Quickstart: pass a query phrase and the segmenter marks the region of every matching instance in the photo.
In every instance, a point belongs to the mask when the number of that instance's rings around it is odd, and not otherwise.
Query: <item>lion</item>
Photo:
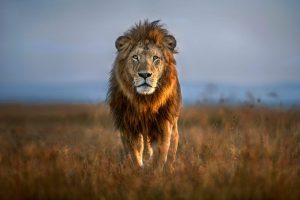
[[[176,44],[176,40],[159,21],[150,22],[146,20],[136,24],[116,40],[115,45],[117,52],[114,64],[110,73],[109,86],[107,99],[113,118],[115,126],[120,132],[122,142],[126,155],[128,155],[134,166],[143,167],[146,161],[149,161],[154,168],[160,167],[164,167],[167,162],[171,165],[175,160],[179,137],[177,124],[182,105],[181,91],[176,68],[176,62],[174,57]]]

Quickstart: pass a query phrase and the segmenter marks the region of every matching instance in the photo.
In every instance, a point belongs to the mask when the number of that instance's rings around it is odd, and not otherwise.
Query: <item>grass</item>
[[[118,132],[113,128],[112,121],[107,108],[102,105],[0,105],[0,199],[176,199],[300,199],[300,109],[275,109],[243,106],[239,107],[226,107],[192,106],[184,108],[179,124],[180,140],[174,174],[153,174],[149,172],[133,171],[120,161],[122,148]]]

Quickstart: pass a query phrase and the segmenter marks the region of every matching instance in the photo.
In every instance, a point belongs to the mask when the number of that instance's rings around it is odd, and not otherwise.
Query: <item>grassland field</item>
[[[102,104],[80,105],[28,105],[14,104],[8,105],[2,104],[0,108],[0,200],[31,199],[125,199],[131,200],[140,199],[286,199],[296,200],[300,199],[300,109],[271,108],[244,106],[235,107],[194,105],[184,107],[180,119],[179,125],[180,137],[177,157],[173,173],[164,172],[156,174],[146,171],[135,171],[122,162],[122,147],[119,135],[114,127],[107,107]]]

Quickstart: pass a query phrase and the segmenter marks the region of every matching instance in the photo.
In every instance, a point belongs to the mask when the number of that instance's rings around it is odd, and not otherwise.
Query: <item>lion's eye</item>
[[[153,56],[153,62],[155,65],[159,65],[160,62],[160,58],[157,56]]]
[[[153,61],[154,61],[161,59],[157,56],[153,56]]]
[[[138,61],[139,59],[137,55],[133,55],[132,58],[134,61]]]

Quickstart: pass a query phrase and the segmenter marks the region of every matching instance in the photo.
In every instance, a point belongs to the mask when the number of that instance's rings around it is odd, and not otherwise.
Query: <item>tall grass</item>
[[[181,117],[179,126],[180,134],[180,141],[174,173],[154,174],[148,171],[134,171],[122,162],[122,148],[118,132],[113,128],[112,121],[107,108],[102,105],[45,105],[35,106],[13,105],[0,105],[0,199],[296,199],[300,199],[300,110],[290,110],[253,107],[223,107],[193,106],[184,108]]]

